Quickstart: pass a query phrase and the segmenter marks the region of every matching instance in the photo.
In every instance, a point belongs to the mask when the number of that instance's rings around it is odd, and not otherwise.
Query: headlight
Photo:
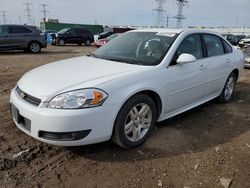
[[[47,107],[49,108],[66,109],[79,109],[91,107],[96,107],[102,105],[105,100],[108,96],[104,91],[97,89],[80,89],[82,90],[77,90],[64,93],[60,94],[56,96],[49,102]]]

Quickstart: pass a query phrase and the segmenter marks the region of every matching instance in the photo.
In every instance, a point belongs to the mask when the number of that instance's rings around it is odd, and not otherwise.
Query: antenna
[[[7,22],[6,17],[6,11],[0,11],[1,14],[2,12],[2,19],[4,24],[8,23]]]
[[[178,6],[178,10],[177,14],[174,18],[177,20],[176,23],[176,28],[182,28],[182,20],[186,19],[185,18],[183,14],[183,10],[184,6],[186,6],[188,4],[188,0],[176,0],[177,6]]]
[[[27,15],[27,24],[32,24],[33,20],[32,19],[31,12],[31,8],[30,8],[32,4],[28,2],[23,2],[25,6],[25,10],[27,14],[26,17]]]
[[[164,5],[166,2],[166,0],[156,0],[157,4],[157,6],[154,10],[153,8],[153,11],[156,12],[155,25],[157,27],[165,27],[165,23],[164,18],[165,18],[166,10],[164,9]]]
[[[49,11],[47,9],[49,5],[47,4],[40,4],[40,5],[42,8],[41,12],[42,10],[43,13],[43,20],[45,21],[47,17],[47,13],[49,13]]]

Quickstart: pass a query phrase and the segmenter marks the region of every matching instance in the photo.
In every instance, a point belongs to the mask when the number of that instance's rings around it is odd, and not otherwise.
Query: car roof
[[[213,34],[217,35],[220,34],[216,32],[211,30],[201,29],[169,29],[165,28],[167,29],[161,28],[149,28],[145,29],[142,29],[132,30],[128,32],[150,32],[165,33],[163,32],[168,33],[173,33],[178,34],[186,32],[189,33],[202,33]]]

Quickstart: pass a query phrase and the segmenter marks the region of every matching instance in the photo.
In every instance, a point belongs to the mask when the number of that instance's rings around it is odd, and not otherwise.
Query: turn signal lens
[[[96,105],[102,102],[103,98],[103,94],[101,92],[95,91],[94,92],[94,97],[91,103],[92,105]]]

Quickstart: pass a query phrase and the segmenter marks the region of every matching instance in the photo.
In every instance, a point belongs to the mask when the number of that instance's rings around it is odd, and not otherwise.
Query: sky
[[[155,25],[155,18],[156,14],[152,11],[156,6],[156,0],[123,0],[125,1],[117,0],[0,0],[0,11],[6,11],[6,16],[7,22],[12,24],[27,23],[27,20],[24,2],[28,2],[32,4],[31,6],[33,19],[37,26],[43,16],[40,4],[48,4],[48,17],[53,18],[58,18],[60,22],[67,23],[71,23],[92,24],[96,23],[104,25],[120,25],[143,26]],[[186,18],[183,22],[183,27],[191,26],[236,27],[250,27],[250,0],[189,0],[189,4],[184,9],[184,15]],[[175,0],[166,0],[164,7],[166,10],[166,14],[169,15],[169,27],[175,27],[177,21],[173,18],[177,13],[177,6]],[[3,23],[1,12],[0,13],[0,23]]]

